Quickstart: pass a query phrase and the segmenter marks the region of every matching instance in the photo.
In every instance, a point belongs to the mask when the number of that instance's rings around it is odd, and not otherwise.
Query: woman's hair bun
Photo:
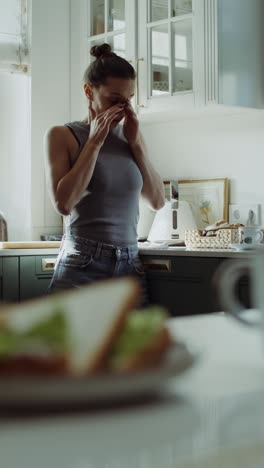
[[[98,59],[99,58],[106,55],[110,55],[112,52],[111,46],[109,44],[105,43],[104,44],[93,46],[90,51],[90,54]]]

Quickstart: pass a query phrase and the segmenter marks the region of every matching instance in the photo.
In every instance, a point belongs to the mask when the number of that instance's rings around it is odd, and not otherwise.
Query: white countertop
[[[264,350],[258,333],[235,322],[221,314],[171,319],[171,329],[202,352],[201,360],[187,375],[178,380],[172,381],[168,394],[159,400],[114,409],[91,411],[86,410],[70,413],[40,416],[5,418],[0,416],[0,442],[1,464],[5,468],[192,468],[264,468]]]
[[[29,249],[25,248],[21,249],[15,249],[11,248],[13,249],[0,249],[0,257],[3,256],[28,256],[43,255],[41,256],[50,255],[58,255],[59,251],[59,248],[43,248]]]
[[[224,257],[233,258],[244,258],[253,254],[249,251],[237,251],[230,249],[206,249],[200,248],[202,249],[189,250],[184,247],[170,247],[166,249],[161,249],[155,248],[156,249],[145,248],[140,248],[139,251],[141,255],[161,256],[186,257],[207,257],[226,258]]]
[[[139,251],[140,255],[161,256],[173,256],[196,257],[211,257],[222,258],[226,257],[231,258],[244,258],[253,254],[249,251],[244,251],[240,252],[229,249],[206,249],[188,250],[184,247],[170,247],[166,249],[161,249],[157,248],[153,249],[141,247],[140,246]],[[0,249],[0,256],[26,256],[43,255],[41,256],[50,255],[58,255],[59,251],[59,248],[39,248],[35,249]]]

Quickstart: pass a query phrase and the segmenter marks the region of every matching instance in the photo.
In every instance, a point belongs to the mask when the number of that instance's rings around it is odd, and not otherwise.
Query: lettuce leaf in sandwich
[[[36,323],[24,331],[15,330],[7,326],[0,329],[0,360],[14,357],[20,355],[27,355],[31,354],[40,355],[63,354],[67,352],[69,348],[69,332],[66,319],[61,308],[56,308],[50,316]]]
[[[156,362],[161,356],[162,352],[166,350],[170,343],[169,333],[165,327],[165,322],[168,315],[164,308],[157,306],[151,306],[143,310],[135,310],[128,316],[122,331],[116,340],[111,351],[109,362],[109,367],[115,370],[129,370],[135,368],[141,368],[148,364]]]

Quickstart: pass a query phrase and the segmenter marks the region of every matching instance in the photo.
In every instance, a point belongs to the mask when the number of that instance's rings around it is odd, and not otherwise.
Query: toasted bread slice
[[[108,280],[87,286],[83,286],[77,289],[66,291],[35,300],[28,301],[20,304],[3,306],[0,312],[0,329],[7,328],[15,332],[23,332],[54,314],[54,309],[59,307],[65,317],[69,332],[69,350],[65,356],[54,355],[55,369],[60,358],[64,370],[66,366],[68,372],[74,375],[79,376],[95,372],[104,367],[106,358],[113,341],[122,327],[127,315],[137,302],[139,291],[138,283],[129,277],[115,280]],[[9,360],[9,373],[13,365],[17,369],[16,356]],[[35,374],[38,357],[37,354],[30,356],[34,362]],[[39,356],[40,368],[43,364],[43,356]],[[52,357],[48,355],[47,362],[51,365]],[[58,372],[63,369],[58,366]],[[2,367],[5,360],[2,359]],[[17,355],[17,359],[22,358]],[[28,368],[30,373],[30,364]]]
[[[32,377],[33,376],[40,376],[63,375],[67,374],[67,361],[66,357],[62,356],[55,357],[55,356],[48,357],[34,356],[17,356],[9,359],[3,360],[0,359],[0,380],[2,376],[23,376],[27,375]]]

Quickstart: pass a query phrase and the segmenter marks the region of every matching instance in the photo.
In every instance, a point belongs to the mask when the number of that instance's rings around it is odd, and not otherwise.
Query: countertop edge
[[[227,249],[205,250],[188,250],[181,248],[157,249],[149,249],[139,248],[139,252],[141,256],[146,256],[185,257],[204,257],[227,258],[242,258],[249,257],[253,255],[253,251],[244,251],[240,252],[232,250]],[[0,249],[0,257],[21,256],[34,256],[39,255],[43,256],[48,255],[57,255],[59,252],[59,248],[39,248],[35,249]]]
[[[0,257],[3,256],[28,256],[43,255],[41,256],[50,255],[57,255],[59,252],[59,248],[43,248],[29,249],[23,248],[25,249],[0,249]]]
[[[252,256],[253,252],[247,251],[241,251],[239,252],[234,250],[228,249],[202,250],[204,249],[190,250],[184,249],[170,248],[168,249],[139,249],[140,255],[162,256],[193,257],[204,257],[227,258],[244,258]]]

